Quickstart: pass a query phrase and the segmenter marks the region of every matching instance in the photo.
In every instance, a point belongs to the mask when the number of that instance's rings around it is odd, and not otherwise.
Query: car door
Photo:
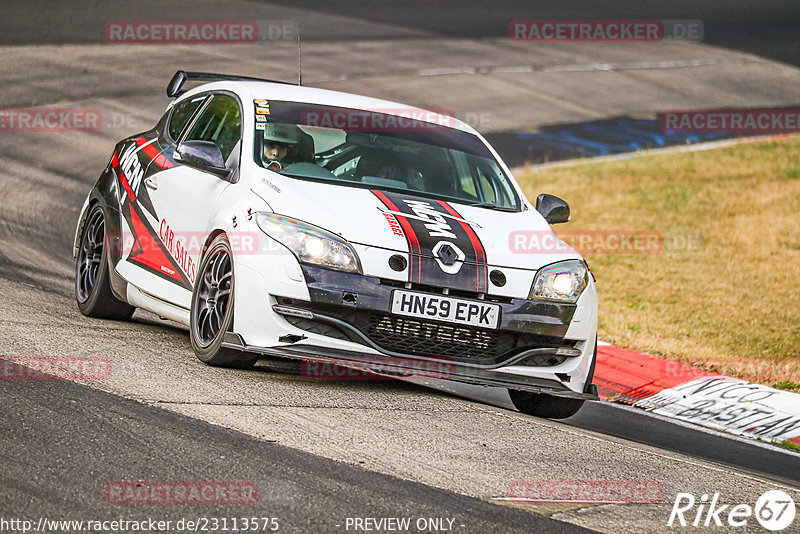
[[[190,123],[178,134],[173,130],[170,136],[179,135],[179,139],[168,139],[167,145],[161,152],[161,156],[173,163],[155,172],[148,172],[143,180],[155,219],[151,227],[155,234],[150,252],[154,263],[150,269],[150,276],[137,276],[136,285],[150,294],[184,308],[190,308],[192,290],[203,247],[216,201],[225,189],[231,185],[230,181],[209,172],[183,164],[175,156],[182,143],[189,140],[214,142],[229,165],[238,166],[241,135],[242,110],[238,100],[233,94],[220,92],[209,95],[194,114]]]

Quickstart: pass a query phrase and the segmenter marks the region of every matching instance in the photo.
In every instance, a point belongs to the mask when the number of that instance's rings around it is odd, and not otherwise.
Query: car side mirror
[[[232,174],[230,169],[226,168],[223,156],[218,146],[214,143],[209,141],[195,140],[188,140],[181,143],[177,148],[174,154],[175,160],[190,167],[209,172],[227,180]]]
[[[564,223],[570,221],[570,208],[567,202],[558,197],[547,194],[540,194],[537,198],[535,208],[545,219],[550,224]]]

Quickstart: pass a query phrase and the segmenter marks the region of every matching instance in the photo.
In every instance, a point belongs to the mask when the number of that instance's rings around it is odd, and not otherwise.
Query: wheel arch
[[[106,251],[107,256],[111,290],[112,294],[119,300],[127,303],[127,282],[116,271],[116,267],[122,257],[122,232],[119,202],[117,197],[115,177],[110,166],[102,173],[97,182],[88,195],[76,226],[75,239],[73,246],[73,259],[77,258],[78,249],[89,214],[94,207],[99,205],[103,211],[106,228],[106,236],[117,236],[117,243],[108,247]]]
[[[221,228],[215,228],[210,231],[204,241],[200,257],[200,262],[213,241],[217,237],[222,234],[228,234],[225,230]]]
[[[100,202],[97,198],[90,194],[85,202],[79,217],[73,242],[73,260],[77,259],[78,252],[89,212],[93,209],[94,206]]]
[[[73,245],[73,259],[77,257],[77,252],[88,214],[95,205],[99,203],[102,205],[106,218],[109,219],[109,210],[112,209],[116,212],[119,212],[119,200],[117,194],[117,180],[111,165],[111,159],[108,163],[87,196],[78,219]]]

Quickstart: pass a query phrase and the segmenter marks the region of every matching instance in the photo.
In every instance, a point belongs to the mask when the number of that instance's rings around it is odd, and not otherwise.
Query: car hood
[[[506,212],[424,197],[417,194],[369,188],[346,186],[293,178],[267,172],[251,189],[268,202],[275,213],[299,219],[340,235],[352,243],[431,258],[442,256],[441,247],[450,245],[445,257],[455,254],[456,260],[468,263],[483,263],[492,266],[531,270],[565,259],[581,258],[575,251],[557,238],[541,215],[530,209],[519,212]]]

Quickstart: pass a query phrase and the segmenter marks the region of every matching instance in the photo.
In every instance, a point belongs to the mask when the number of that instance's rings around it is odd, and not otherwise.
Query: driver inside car
[[[271,170],[280,171],[284,169],[286,165],[294,162],[296,158],[297,149],[300,142],[300,131],[297,125],[277,123],[267,123],[263,132],[262,150],[261,155],[262,165],[266,168]]]

